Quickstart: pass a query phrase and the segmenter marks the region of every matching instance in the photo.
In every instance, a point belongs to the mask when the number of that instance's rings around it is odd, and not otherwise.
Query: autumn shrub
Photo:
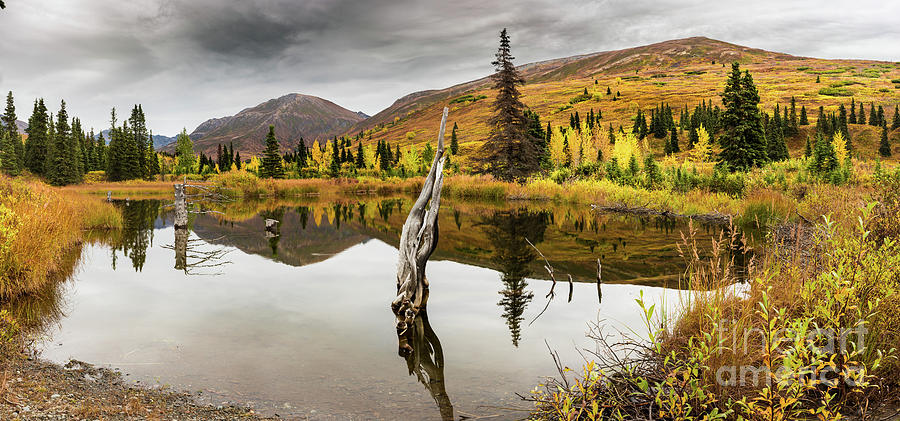
[[[556,420],[639,419],[683,420],[688,419],[776,420],[865,418],[881,405],[897,397],[888,392],[900,386],[900,371],[896,351],[900,340],[900,243],[897,238],[875,236],[869,227],[879,226],[887,213],[876,210],[884,204],[869,203],[853,215],[844,216],[838,221],[823,214],[815,224],[786,224],[775,230],[768,247],[742,273],[734,270],[722,252],[703,259],[697,251],[695,232],[690,225],[679,247],[688,265],[682,280],[696,290],[683,300],[678,319],[664,316],[640,296],[636,302],[645,319],[646,335],[611,343],[598,325],[590,334],[599,344],[591,360],[574,379],[561,367],[561,375],[531,393],[535,408],[531,418]],[[714,241],[714,250],[723,250],[734,245],[734,235]],[[888,189],[879,192],[880,196],[893,194]]]
[[[95,197],[54,189],[40,182],[2,177],[0,181],[0,299],[6,299],[40,290],[47,282],[52,282],[53,274],[71,271],[71,263],[65,258],[66,252],[82,242],[85,231],[115,229],[122,227],[122,216],[113,205]]]

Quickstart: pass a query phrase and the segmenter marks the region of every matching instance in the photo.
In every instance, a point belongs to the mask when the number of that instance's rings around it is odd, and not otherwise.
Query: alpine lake
[[[239,201],[194,207],[187,230],[175,230],[171,200],[116,200],[125,217],[124,230],[100,234],[74,252],[75,274],[34,298],[6,304],[41,328],[40,357],[60,363],[75,359],[121,371],[128,381],[148,387],[167,387],[195,394],[201,403],[251,405],[261,413],[293,419],[519,419],[527,417],[532,404],[521,399],[547,378],[560,375],[550,351],[558,352],[560,363],[578,372],[597,344],[586,334],[601,327],[603,334],[641,337],[647,330],[637,299],[674,313],[689,293],[679,284],[687,265],[677,246],[692,230],[700,251],[707,253],[728,227],[673,218],[596,212],[589,207],[529,202],[471,202],[443,199],[439,215],[440,241],[427,266],[430,295],[426,312],[416,319],[408,355],[398,353],[398,336],[390,303],[395,296],[400,232],[414,198],[363,195],[328,199],[309,197],[286,200]],[[750,253],[729,249],[726,256],[740,266]],[[548,261],[557,283],[547,274]],[[598,283],[598,259],[603,269]]]

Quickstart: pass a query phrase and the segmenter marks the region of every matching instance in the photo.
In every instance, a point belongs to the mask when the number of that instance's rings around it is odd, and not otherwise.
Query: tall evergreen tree
[[[804,126],[809,124],[806,109],[804,104],[802,107],[801,105],[801,112],[800,116],[799,125]]]
[[[360,140],[358,144],[357,151],[355,166],[360,169],[365,169],[366,167],[364,151],[363,142]]]
[[[855,98],[851,98],[851,102],[849,116],[849,124],[857,124],[857,123],[855,102]]]
[[[679,140],[677,136],[676,128],[673,126],[670,131],[670,136],[669,140],[671,153],[676,153],[680,152]]]
[[[857,123],[860,124],[867,124],[866,119],[866,115],[863,102],[859,102],[859,112],[857,118]]]
[[[18,129],[16,123],[17,118],[15,108],[13,94],[10,90],[6,99],[6,107],[0,121],[2,121],[3,128],[9,135],[9,139],[15,139],[18,135]]]
[[[266,147],[263,153],[263,158],[259,170],[261,178],[284,178],[284,170],[281,161],[280,149],[278,141],[275,136],[274,130],[274,126],[270,124],[268,133],[266,137]]]
[[[71,133],[68,146],[74,161],[74,170],[76,182],[80,182],[83,178],[85,171],[83,149],[82,151],[83,135],[83,131],[80,120],[77,118],[72,118]]]
[[[8,137],[8,145],[5,146],[10,148],[9,154],[9,163],[3,163],[4,168],[14,168],[13,172],[18,175],[24,164],[24,147],[21,140],[16,123],[17,119],[12,91],[9,91],[6,100],[6,107],[2,119],[3,130],[7,131]],[[6,155],[7,151],[0,149],[0,153]]]
[[[871,103],[870,107],[869,120],[869,124],[873,126],[878,126],[881,124],[878,120],[878,115],[874,103]]]
[[[15,176],[19,175],[18,157],[16,155],[14,145],[8,130],[0,130],[0,171],[9,176]]]
[[[48,179],[51,184],[58,186],[65,185],[77,182],[77,170],[73,147],[71,146],[72,138],[71,128],[68,121],[68,114],[65,105],[65,101],[61,101],[60,110],[57,115],[57,120],[54,135],[52,139],[52,147],[48,162]]]
[[[891,156],[892,152],[888,137],[887,129],[886,125],[883,125],[881,135],[879,147],[879,154],[884,157]]]
[[[893,118],[891,129],[894,130],[900,129],[900,106],[896,105],[895,106],[895,112]]]
[[[484,171],[490,173],[500,180],[516,180],[521,179],[540,169],[540,162],[544,150],[539,146],[544,139],[535,139],[529,134],[524,112],[524,105],[521,101],[518,86],[524,84],[524,80],[519,74],[512,62],[514,58],[510,51],[510,40],[505,27],[500,34],[500,44],[494,63],[497,72],[492,76],[497,94],[493,107],[494,113],[490,120],[490,133],[482,148],[482,155],[479,160]]]
[[[722,120],[725,132],[720,139],[722,150],[720,157],[721,162],[724,166],[732,171],[743,171],[760,166],[767,161],[766,140],[758,107],[760,98],[749,71],[740,72],[739,64],[735,62],[732,66],[732,71],[727,81],[722,97],[725,110]]]
[[[456,155],[458,152],[458,138],[457,134],[458,126],[456,122],[454,122],[454,125],[452,129],[451,136],[450,146],[450,150],[453,155]]]
[[[146,118],[141,105],[138,104],[133,107],[128,123],[130,124],[130,131],[128,131],[129,151],[129,156],[131,161],[128,166],[129,170],[128,179],[146,178],[148,175],[148,166],[147,159],[149,156],[148,149],[152,150],[152,146],[148,148],[147,140],[149,137],[149,131],[146,124]]]

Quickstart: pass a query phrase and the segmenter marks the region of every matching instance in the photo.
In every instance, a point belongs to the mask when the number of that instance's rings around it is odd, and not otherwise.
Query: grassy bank
[[[873,180],[878,187],[865,196],[864,206],[846,204],[846,191],[820,193],[822,209],[836,209],[812,218],[812,223],[784,224],[774,231],[769,249],[740,277],[720,256],[701,261],[693,252],[693,237],[689,232],[680,248],[690,265],[681,279],[697,290],[716,292],[690,294],[682,304],[681,314],[661,314],[652,303],[637,300],[637,308],[644,311],[647,329],[642,336],[613,345],[598,326],[593,333],[599,349],[578,377],[554,380],[534,392],[535,418],[568,420],[610,418],[786,420],[884,416],[888,407],[896,407],[900,373],[896,349],[900,343],[900,247],[896,220],[900,214],[900,171]],[[732,287],[739,278],[748,280],[745,288]]]
[[[486,176],[456,174],[445,177],[443,195],[451,199],[485,201],[527,200],[622,209],[638,209],[691,216],[704,215],[722,215],[734,217],[741,224],[754,223],[765,224],[775,220],[800,219],[829,212],[845,215],[860,204],[871,191],[874,173],[888,171],[866,162],[855,162],[854,167],[848,170],[849,177],[840,185],[825,182],[809,172],[805,160],[796,159],[768,165],[745,174],[722,174],[715,171],[711,162],[695,165],[674,164],[663,166],[657,174],[652,175],[643,170],[613,178],[602,172],[565,175],[553,174],[548,177],[535,177],[522,184],[502,182]],[[418,194],[423,178],[379,178],[369,177],[326,179],[295,179],[283,180],[261,179],[244,171],[233,171],[214,176],[209,182],[221,188],[229,196],[247,199],[268,198],[284,198],[315,195],[325,196]],[[843,198],[841,202],[834,201],[835,196]]]
[[[52,188],[38,181],[33,181],[0,177],[0,301],[20,295],[39,291],[54,279],[53,274],[72,271],[66,264],[67,251],[83,242],[85,231],[121,228],[122,216],[112,205],[98,198]]]

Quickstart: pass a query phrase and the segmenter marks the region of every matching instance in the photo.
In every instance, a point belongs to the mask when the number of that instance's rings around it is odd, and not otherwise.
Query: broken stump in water
[[[398,335],[403,335],[416,317],[419,311],[426,307],[428,296],[428,283],[425,276],[425,266],[438,241],[438,213],[440,205],[440,196],[443,180],[444,152],[444,137],[448,110],[445,106],[443,113],[438,136],[438,146],[429,172],[422,187],[422,191],[413,205],[402,229],[399,248],[399,262],[397,276],[397,296],[390,305],[397,319],[396,327]]]
[[[182,228],[186,228],[188,223],[187,208],[187,203],[185,193],[185,184],[175,184],[174,188],[175,204],[174,202],[175,212],[175,218],[174,225],[176,229]]]

